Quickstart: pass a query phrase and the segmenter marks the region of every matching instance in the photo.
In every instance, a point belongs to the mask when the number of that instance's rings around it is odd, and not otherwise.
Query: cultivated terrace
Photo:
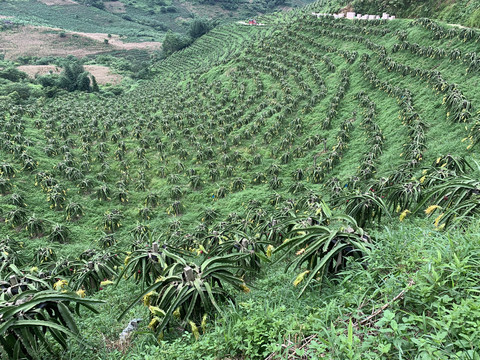
[[[480,359],[480,296],[478,282],[480,271],[480,167],[477,156],[480,139],[480,31],[428,19],[361,20],[311,15],[325,10],[331,2],[319,1],[301,9],[256,18],[257,26],[235,23],[218,26],[186,48],[152,65],[155,76],[117,95],[79,91],[25,103],[12,96],[0,97],[0,354],[9,359]],[[131,322],[131,331],[120,332]]]

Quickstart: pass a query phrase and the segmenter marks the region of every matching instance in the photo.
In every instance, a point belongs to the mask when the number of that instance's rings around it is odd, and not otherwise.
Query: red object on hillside
[[[249,21],[249,25],[257,25],[257,23],[255,19],[250,19]]]

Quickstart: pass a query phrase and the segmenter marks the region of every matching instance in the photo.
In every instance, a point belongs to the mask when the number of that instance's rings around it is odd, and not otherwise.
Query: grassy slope
[[[376,56],[362,44],[319,35],[321,27],[304,19],[281,15],[264,17],[267,27],[222,26],[160,65],[156,81],[143,84],[131,93],[113,100],[75,94],[38,108],[39,129],[35,128],[33,118],[22,115],[23,137],[32,141],[25,149],[39,163],[36,171],[21,171],[22,165],[17,156],[2,149],[2,160],[13,164],[19,173],[11,180],[13,191],[24,195],[28,213],[52,223],[64,223],[71,231],[71,240],[66,246],[48,242],[45,238],[31,239],[22,227],[12,228],[6,223],[0,223],[0,234],[25,241],[25,252],[30,259],[34,250],[47,244],[61,256],[76,256],[87,248],[98,247],[96,241],[102,234],[104,213],[114,208],[120,209],[126,216],[115,235],[119,242],[118,249],[128,249],[132,239],[130,232],[138,222],[144,223],[158,234],[163,233],[177,241],[200,225],[204,209],[214,207],[221,219],[234,211],[245,217],[248,204],[271,212],[275,207],[268,202],[274,192],[285,198],[297,199],[303,194],[292,194],[288,189],[294,182],[290,174],[299,167],[310,174],[315,155],[323,150],[321,143],[282,165],[281,155],[300,146],[314,133],[326,138],[328,150],[334,145],[341,122],[357,110],[357,120],[342,160],[327,177],[337,176],[343,185],[354,175],[367,147],[365,134],[360,124],[362,113],[354,95],[363,89],[377,105],[376,121],[386,139],[375,177],[388,175],[404,161],[400,156],[403,144],[410,140],[398,117],[399,107],[396,100],[368,83],[360,73],[359,60],[362,53],[372,53],[371,67],[381,78],[411,91],[417,111],[429,124],[424,164],[429,164],[441,154],[469,155],[475,157],[460,140],[468,134],[464,124],[453,124],[447,120],[442,98],[422,79],[390,72],[376,61]],[[334,339],[337,330],[342,335],[348,324],[348,315],[370,298],[367,313],[395,296],[413,276],[421,286],[400,304],[394,306],[399,321],[405,308],[419,316],[423,310],[433,320],[422,330],[422,338],[432,346],[428,333],[441,327],[432,298],[445,293],[451,269],[431,284],[431,264],[444,268],[450,265],[447,245],[457,248],[460,260],[470,252],[474,255],[463,266],[477,267],[478,243],[471,240],[476,228],[465,234],[441,235],[428,229],[429,225],[422,223],[420,228],[413,225],[400,229],[377,231],[378,251],[371,255],[371,270],[350,272],[341,285],[329,284],[320,292],[315,287],[299,302],[293,300],[295,289],[290,285],[296,273],[283,271],[283,264],[265,271],[256,283],[258,288],[247,295],[241,295],[239,308],[218,324],[202,342],[185,345],[165,343],[161,348],[147,346],[152,341],[146,336],[140,338],[129,356],[141,358],[148,352],[153,359],[163,351],[165,358],[193,358],[192,351],[199,358],[244,354],[248,358],[268,354],[280,340],[274,334],[301,333],[306,335],[324,328],[319,336],[326,346],[338,346],[339,351],[348,351],[348,345]],[[66,179],[56,166],[65,158],[62,153],[48,157],[43,150],[51,138],[56,139],[58,149],[70,139],[69,151],[77,168],[83,160],[81,132],[93,137],[88,141],[91,167],[83,173],[99,187],[102,182],[96,175],[103,172],[112,194],[110,201],[97,201],[94,190],[85,196],[77,191],[77,182]],[[98,331],[114,339],[123,324],[113,323],[116,314],[135,293],[135,286],[127,282],[116,289],[108,289],[96,295],[108,301],[100,316],[82,323],[90,341],[101,343]],[[464,94],[476,107],[480,95],[474,90],[479,74],[465,74],[465,64],[459,61],[425,59],[404,51],[389,55],[397,61],[423,68],[439,70],[449,82],[457,83]],[[66,222],[64,211],[49,210],[45,193],[35,186],[34,174],[39,171],[50,171],[67,191],[67,200],[82,203],[86,214],[77,222]],[[475,48],[471,42],[430,41],[430,32],[402,20],[379,26],[391,30],[387,36],[364,35],[389,49],[398,41],[391,33],[399,28],[408,31],[408,41],[427,45],[459,47],[464,53]],[[333,118],[331,130],[322,130],[320,126],[338,86],[342,68],[350,71],[350,87],[340,104],[338,117]],[[337,52],[326,54],[336,66],[336,72],[329,72],[323,62],[307,55],[306,50],[324,55],[318,44],[331,45],[338,50],[354,50],[360,54],[351,66]],[[327,97],[314,102],[311,112],[305,107],[310,100],[300,87],[300,76],[315,93],[321,89],[308,70],[309,65],[317,69],[327,88]],[[149,220],[140,219],[137,214],[149,192],[159,193],[161,201]],[[305,96],[283,120],[275,108],[277,103],[287,104],[284,84],[291,88],[293,98]],[[364,345],[373,348],[390,343],[395,336],[356,333],[356,342],[368,338]],[[173,185],[180,186],[184,193],[180,200],[184,207],[181,216],[168,215],[167,211],[175,199],[170,195]],[[119,138],[127,146],[125,170],[114,154],[118,146],[110,137],[122,131],[121,120],[127,132]],[[269,188],[267,170],[271,164],[278,164],[283,185],[275,191]],[[128,204],[115,197],[120,179],[127,180]],[[239,161],[231,161],[233,176],[226,176],[222,153],[232,156],[240,153]],[[191,189],[188,169],[195,169],[202,179],[199,190]],[[302,182],[306,187],[328,198],[328,193],[307,176]],[[213,154],[202,161],[197,154],[210,146],[206,139],[214,135]],[[209,162],[217,162],[220,178],[211,182],[208,167]],[[101,142],[106,144],[107,169],[102,169],[102,161],[97,159]],[[142,138],[150,143],[145,156],[149,166],[137,156],[137,150],[143,146]],[[285,84],[270,72],[276,66],[285,66]],[[261,339],[250,348],[241,347],[239,337]],[[261,163],[245,170],[245,160],[252,160],[255,154],[261,154]],[[245,179],[245,190],[232,190],[233,180],[239,177]],[[227,146],[223,151],[219,127],[227,128],[232,124],[226,136]],[[211,199],[221,185],[229,191],[224,199]],[[259,171],[267,174],[266,183],[250,184]],[[59,128],[77,122],[64,139],[60,134]],[[416,319],[404,333],[413,338],[418,326]],[[285,150],[278,150],[287,133],[293,134]],[[6,131],[8,122],[19,119],[7,114],[2,122]],[[462,286],[472,287],[469,278],[458,276]],[[272,323],[258,324],[265,310]],[[2,209],[11,210],[7,196],[2,196]],[[146,180],[146,190],[138,189],[142,172]],[[139,305],[130,316],[147,315]],[[263,143],[267,130],[273,133],[270,144]],[[252,130],[258,124],[258,134],[246,135],[244,129]],[[295,128],[295,118],[301,118],[302,132]],[[284,39],[289,30],[302,36]],[[445,250],[444,257],[436,262],[437,251]],[[266,292],[265,287],[279,293],[277,298]],[[120,354],[114,352],[102,357],[120,358]],[[461,296],[465,292],[453,286],[456,296]],[[160,141],[165,144],[164,151],[155,147]],[[339,330],[328,328],[334,319]],[[76,348],[73,357],[85,356]],[[391,356],[399,352],[393,343]],[[136,128],[140,130],[140,137],[133,135]],[[185,157],[178,151],[183,148],[187,150]],[[335,32],[353,33],[333,28]],[[239,96],[243,86],[246,95]],[[411,341],[407,347],[414,353]],[[187,130],[197,138],[190,138]]]

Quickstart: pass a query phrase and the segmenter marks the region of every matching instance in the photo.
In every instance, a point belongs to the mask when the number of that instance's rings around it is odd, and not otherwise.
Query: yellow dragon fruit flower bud
[[[272,253],[272,252],[274,249],[273,245],[268,245],[266,252],[266,256],[269,258],[271,257]]]
[[[155,316],[150,322],[148,325],[148,328],[152,329],[150,330],[155,330],[155,329],[158,325],[160,321],[160,319],[159,318]]]
[[[303,281],[305,276],[311,271],[309,270],[306,271],[301,273],[300,273],[294,281],[293,284],[295,287]]]
[[[197,342],[200,336],[199,330],[198,329],[195,323],[191,321],[189,321],[189,323],[191,327],[192,332],[195,337],[196,341],[197,339]]]
[[[426,214],[429,215],[435,211],[437,209],[441,207],[438,205],[432,205],[428,207],[425,211]]]
[[[152,296],[156,295],[156,293],[152,291],[148,293],[143,297],[143,302],[144,306],[150,306],[151,302],[151,300]]]
[[[76,294],[82,298],[85,298],[86,294],[85,290],[81,289],[77,291],[76,290]]]
[[[297,256],[303,254],[305,252],[305,248],[301,248],[303,249],[298,250],[296,253]]]
[[[60,290],[64,288],[66,285],[67,287],[68,281],[66,280],[58,280],[53,286],[55,290]]]
[[[400,214],[399,219],[401,221],[402,221],[406,218],[405,217],[411,212],[407,209],[405,210]]]
[[[164,311],[158,307],[152,306],[151,305],[148,307],[151,313],[156,316],[160,316],[162,317],[166,315]]]
[[[207,318],[207,314],[205,313],[203,316],[201,324],[202,332],[204,335],[206,332]]]
[[[434,222],[434,226],[437,228],[439,227],[439,223],[444,214],[445,213],[441,213],[435,220]]]
[[[245,283],[244,283],[240,285],[240,287],[244,293],[248,293],[250,292],[250,288],[247,287]]]
[[[180,307],[179,307],[173,312],[173,316],[178,319],[180,319],[181,316],[180,311]]]

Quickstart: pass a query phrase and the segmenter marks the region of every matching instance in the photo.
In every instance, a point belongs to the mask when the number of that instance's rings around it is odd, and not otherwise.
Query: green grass
[[[284,271],[284,263],[271,266],[252,283],[250,293],[237,295],[237,305],[225,305],[226,316],[210,320],[208,332],[197,341],[187,331],[177,339],[165,339],[158,344],[149,334],[140,334],[126,354],[100,347],[95,350],[98,356],[107,359],[129,358],[134,359],[214,359],[233,358],[262,359],[274,352],[286,354],[287,350],[280,348],[279,344],[298,341],[312,335],[316,336],[306,352],[309,358],[320,359],[326,351],[334,358],[373,359],[404,357],[410,358],[447,359],[454,357],[465,359],[474,358],[478,336],[475,331],[475,322],[479,315],[475,279],[478,274],[478,263],[480,252],[477,227],[470,228],[467,232],[444,234],[425,230],[426,223],[410,223],[399,227],[387,228],[375,232],[376,248],[366,259],[367,269],[358,264],[322,286],[315,285],[300,299],[296,298],[297,290],[292,284],[296,274]],[[122,330],[119,325],[111,325],[121,306],[116,305],[125,297],[120,293],[128,289],[118,289],[110,288],[101,292],[99,298],[112,302],[114,308],[102,309],[102,314],[83,321],[81,326],[92,341],[98,341],[98,333],[113,337]],[[355,328],[350,349],[347,336],[350,319],[354,324],[384,306],[388,305],[371,322]],[[466,347],[464,351],[452,354],[453,343]],[[65,358],[76,358],[77,349],[71,354],[65,354]],[[392,303],[392,300],[403,291],[404,295]],[[134,316],[146,316],[137,311]],[[89,351],[83,355],[94,356]]]

